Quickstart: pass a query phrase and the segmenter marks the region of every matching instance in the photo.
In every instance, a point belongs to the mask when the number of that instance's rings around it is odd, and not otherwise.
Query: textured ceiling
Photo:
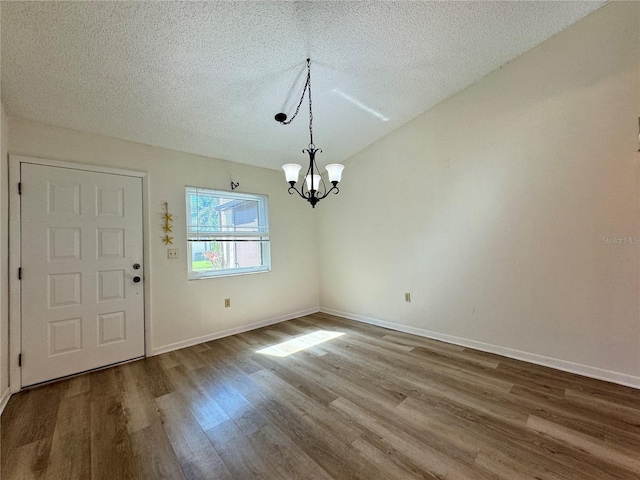
[[[277,169],[285,162],[304,162],[301,150],[308,144],[308,119],[306,110],[287,128],[272,120],[279,110],[291,114],[302,90],[306,57],[311,57],[314,110],[314,141],[323,151],[318,163],[339,162],[600,7],[604,2],[147,2],[93,2],[1,2],[1,66],[2,98],[9,115],[158,146]]]

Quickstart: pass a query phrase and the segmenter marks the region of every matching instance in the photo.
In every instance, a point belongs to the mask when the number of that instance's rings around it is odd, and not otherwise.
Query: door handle
[[[139,283],[141,281],[141,277],[140,276],[137,276],[133,277],[133,282],[135,283]]]

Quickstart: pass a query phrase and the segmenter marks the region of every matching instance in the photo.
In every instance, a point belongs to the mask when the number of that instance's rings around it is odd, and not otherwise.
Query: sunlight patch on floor
[[[273,346],[259,350],[256,353],[279,357],[284,357],[300,351],[317,345],[341,336],[345,334],[344,332],[336,332],[319,330],[315,332],[295,338]]]

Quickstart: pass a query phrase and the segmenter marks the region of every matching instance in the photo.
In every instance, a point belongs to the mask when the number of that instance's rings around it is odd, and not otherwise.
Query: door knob
[[[141,277],[137,276],[133,277],[133,282],[135,283],[139,283],[141,281]]]
[[[133,265],[133,269],[137,270],[140,269],[140,264],[136,263]]]

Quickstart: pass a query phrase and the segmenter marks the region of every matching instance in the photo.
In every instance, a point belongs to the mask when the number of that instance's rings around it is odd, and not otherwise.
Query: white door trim
[[[21,257],[21,230],[20,197],[18,191],[18,184],[20,180],[20,167],[22,163],[26,163],[102,173],[107,173],[142,178],[143,242],[143,252],[144,264],[143,268],[144,282],[144,322],[145,356],[152,356],[152,326],[150,321],[151,317],[151,269],[149,241],[150,227],[149,223],[148,194],[148,176],[146,172],[137,171],[114,168],[19,155],[9,154],[9,334],[9,364],[10,370],[9,381],[11,394],[21,390],[22,386],[18,357],[21,351],[21,290],[18,275]]]

